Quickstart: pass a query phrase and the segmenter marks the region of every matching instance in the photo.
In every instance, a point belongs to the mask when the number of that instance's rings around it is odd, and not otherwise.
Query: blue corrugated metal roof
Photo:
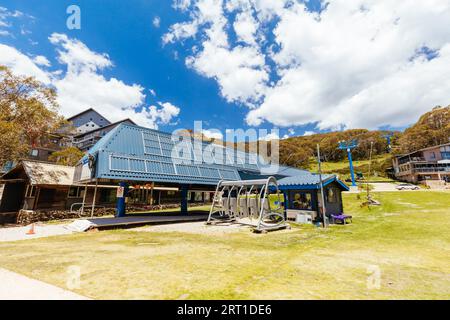
[[[120,125],[114,128],[101,138],[88,152],[89,154],[93,155],[100,150],[102,150],[114,135],[119,131]],[[86,155],[83,159],[87,157]]]
[[[216,185],[219,180],[241,180],[240,172],[244,172],[253,178],[258,175],[265,176],[266,174],[256,155],[234,150],[203,142],[191,140],[191,144],[186,145],[185,149],[179,147],[179,142],[171,134],[133,125],[122,123],[109,132],[90,149],[88,153],[96,157],[96,163],[95,178],[118,180],[150,181],[167,183]],[[307,171],[280,165],[277,176],[280,186],[317,186],[319,182],[319,177]],[[324,180],[329,179],[334,176],[324,175]],[[209,149],[213,148],[214,152],[202,152]]]
[[[297,187],[300,189],[305,188],[312,188],[316,189],[320,187],[320,176],[317,174],[309,173],[305,174],[283,178],[278,180],[278,184],[281,189],[293,189]],[[337,182],[342,188],[342,189],[347,191],[350,189],[334,175],[327,174],[323,174],[322,177],[323,185],[325,186],[333,182]]]
[[[235,155],[235,165],[227,164],[227,157],[230,157],[229,149],[218,147],[209,159],[202,159],[202,151],[210,145],[206,143],[192,143],[184,149],[175,142],[171,134],[128,124],[121,124],[102,138],[88,153],[97,157],[95,178],[121,180],[152,181],[157,182],[216,185],[219,180],[241,180],[237,169],[242,168],[255,171],[259,167],[248,160],[252,155],[240,152]]]
[[[280,165],[278,170],[277,175],[290,177],[295,176],[307,175],[311,174],[309,171],[301,169],[291,167]]]
[[[282,186],[297,185],[315,185],[320,183],[319,175],[318,175],[310,173],[308,174],[304,174],[296,176],[292,176],[284,178],[278,180],[278,184]],[[322,177],[323,181],[325,181],[336,176],[332,175],[327,175],[323,174]]]

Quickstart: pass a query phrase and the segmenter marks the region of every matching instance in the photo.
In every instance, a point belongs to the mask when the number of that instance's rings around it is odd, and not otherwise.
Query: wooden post
[[[145,205],[149,205],[149,190],[146,184],[145,186]]]
[[[153,205],[153,195],[154,187],[154,183],[153,181],[151,185],[150,196],[150,205]]]
[[[91,219],[94,215],[95,206],[96,202],[96,198],[98,185],[98,180],[96,180],[96,183],[94,191],[92,206],[91,213]]]
[[[369,164],[368,171],[368,175],[366,181],[366,185],[367,199],[368,209],[370,210],[371,199],[370,192],[370,188],[369,184],[371,172],[372,157],[373,145],[373,140],[371,143],[370,151]]]
[[[37,208],[37,206],[39,198],[41,188],[39,187],[37,187],[37,189],[35,199],[34,201],[32,210],[36,210]]]

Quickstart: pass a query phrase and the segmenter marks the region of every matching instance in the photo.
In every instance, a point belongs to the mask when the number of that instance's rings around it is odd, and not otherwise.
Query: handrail
[[[70,208],[70,213],[78,213],[80,217],[84,213],[80,211],[83,209],[84,212],[84,208],[91,208],[94,206],[92,205],[86,205],[85,203],[83,207],[83,203],[73,203]],[[77,210],[75,211],[74,212],[73,207],[77,205],[78,205],[82,206]],[[103,206],[95,205],[95,208],[106,208],[106,206]]]

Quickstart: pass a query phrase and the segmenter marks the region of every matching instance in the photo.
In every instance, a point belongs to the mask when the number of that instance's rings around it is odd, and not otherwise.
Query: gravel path
[[[370,185],[374,186],[373,187],[373,192],[387,192],[400,191],[396,189],[397,184],[393,183],[371,183]]]
[[[85,297],[64,289],[36,280],[30,278],[7,270],[0,268],[0,300],[88,300],[89,298]]]
[[[395,183],[384,182],[382,183],[368,183],[374,188],[370,191],[375,192],[406,192],[401,190],[396,189],[397,184]],[[347,193],[356,193],[365,192],[365,190],[361,191],[356,187],[350,187],[351,190]],[[421,190],[416,190],[413,192],[424,191],[430,191],[426,189],[419,189]]]
[[[66,225],[45,225],[35,224],[35,235],[27,235],[26,233],[30,230],[30,226],[20,227],[4,228],[0,228],[0,242],[10,241],[14,241],[32,239],[60,235],[71,234],[72,232],[64,228]]]

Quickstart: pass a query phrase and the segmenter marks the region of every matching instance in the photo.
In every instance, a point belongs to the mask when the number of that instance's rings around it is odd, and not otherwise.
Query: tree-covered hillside
[[[356,129],[317,134],[307,136],[293,137],[279,141],[280,163],[285,165],[317,171],[317,165],[315,160],[317,144],[320,145],[322,157],[324,161],[323,172],[331,172],[345,175],[349,173],[346,151],[338,149],[339,141],[358,140],[358,147],[352,151],[356,171],[366,173],[368,169],[371,142],[373,142],[373,153],[372,172],[376,172],[380,175],[385,175],[386,169],[392,166],[391,156],[388,152],[388,145],[385,135],[389,133],[393,134],[391,140],[392,154],[401,154],[428,147],[445,143],[449,141],[450,133],[450,106],[446,107],[436,107],[422,116],[417,122],[403,132],[397,131],[393,132],[376,130],[372,131],[365,129]],[[208,138],[200,134],[194,134],[192,130],[186,130],[185,134],[194,136],[205,141],[222,144],[223,141]],[[237,149],[249,151],[249,142],[234,144]],[[270,144],[268,148],[270,153]]]
[[[369,159],[371,141],[373,144],[373,155],[375,156],[387,153],[388,146],[385,138],[383,136],[388,132],[382,131],[370,131],[366,129],[354,129],[344,131],[319,134],[309,136],[295,137],[280,141],[280,162],[287,165],[306,168],[309,166],[310,158],[315,155],[317,143],[320,145],[322,155],[325,161],[330,162],[337,162],[346,159],[346,152],[342,150],[338,149],[339,141],[346,140],[358,140],[358,148],[354,149],[352,153],[355,160]],[[401,133],[395,132],[392,142],[396,142]]]
[[[442,144],[449,142],[450,134],[450,106],[445,107],[436,107],[431,111],[421,116],[417,123],[404,131],[399,140],[400,152],[405,153],[412,152],[419,149]]]
[[[387,155],[388,148],[387,141],[384,137],[388,131],[371,131],[364,129],[353,129],[349,130],[312,135],[310,136],[294,137],[280,141],[280,162],[287,165],[314,170],[314,161],[310,161],[316,155],[316,147],[319,143],[325,162],[337,163],[346,161],[347,156],[345,151],[338,149],[338,145],[339,141],[344,140],[348,141],[354,139],[358,140],[358,147],[351,152],[355,161],[363,161],[369,159],[371,141],[373,144],[373,157],[378,159],[377,166],[380,171],[382,171],[391,165],[391,157]],[[450,132],[450,106],[446,107],[436,107],[431,111],[421,116],[417,123],[408,128],[403,132],[393,132],[392,142],[392,154],[401,154],[424,148],[449,142]],[[344,167],[336,171],[342,173],[349,169]]]

